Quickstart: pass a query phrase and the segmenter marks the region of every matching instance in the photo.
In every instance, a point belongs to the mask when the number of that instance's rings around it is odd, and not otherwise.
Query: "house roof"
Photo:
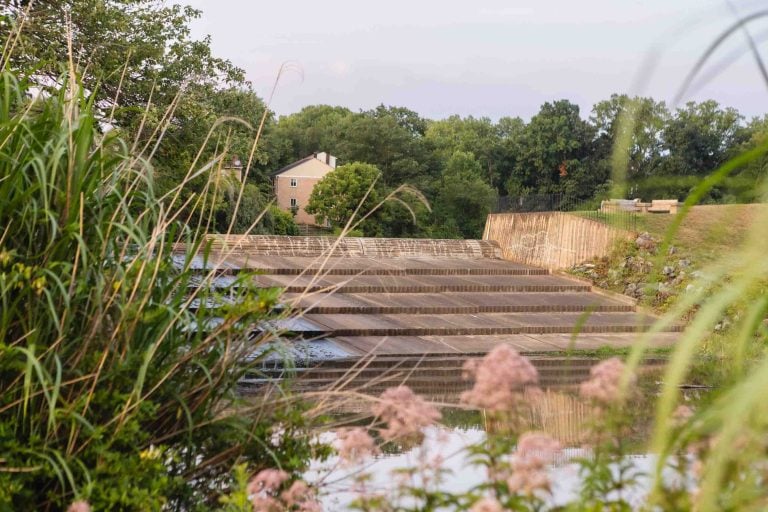
[[[313,154],[309,156],[304,158],[287,165],[275,171],[269,173],[270,176],[276,176],[297,166],[311,159],[315,158]]]
[[[271,173],[270,176],[303,177],[322,177],[326,174],[334,169],[332,166],[318,159],[313,154],[307,157],[292,163]]]

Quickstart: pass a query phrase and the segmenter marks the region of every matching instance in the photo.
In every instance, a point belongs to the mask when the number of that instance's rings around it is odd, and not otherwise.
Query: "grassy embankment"
[[[660,242],[668,232],[675,216],[663,214],[638,215],[637,230],[643,239],[620,243],[609,256],[595,259],[573,267],[570,271],[602,288],[638,298],[638,304],[658,314],[667,313],[680,298],[700,287],[711,287],[716,290],[737,277],[737,273],[730,274],[723,280],[712,280],[711,276],[717,275],[717,268],[746,242],[751,231],[759,229],[755,224],[768,205],[762,204],[743,205],[705,205],[692,207],[671,240],[671,248],[662,254],[659,248]],[[718,362],[698,367],[704,377],[709,378],[718,373],[714,367],[730,357],[729,330],[743,317],[745,309],[756,299],[751,295],[743,297],[726,309],[701,347],[700,353],[703,361]],[[680,319],[686,324],[698,309],[696,304]],[[763,350],[757,343],[751,350]],[[764,286],[756,294],[766,291]]]

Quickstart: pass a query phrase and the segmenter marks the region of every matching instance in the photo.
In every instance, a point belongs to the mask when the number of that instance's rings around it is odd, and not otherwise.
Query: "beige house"
[[[304,210],[314,187],[317,182],[336,167],[336,158],[325,152],[319,152],[288,165],[272,173],[274,190],[277,205],[282,209],[296,212],[295,220],[297,224],[317,225],[315,218]]]

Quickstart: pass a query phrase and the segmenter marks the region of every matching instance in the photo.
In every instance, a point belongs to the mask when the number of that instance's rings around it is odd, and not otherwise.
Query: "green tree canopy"
[[[480,238],[485,223],[486,217],[492,210],[497,198],[496,191],[483,180],[482,176],[483,168],[472,153],[456,151],[447,162],[442,177],[442,182],[434,205],[433,216],[436,229],[433,235],[443,237]]]
[[[613,94],[610,99],[599,102],[594,105],[590,119],[597,132],[596,150],[603,158],[609,158],[618,144],[620,150],[625,151],[626,159],[626,176],[631,180],[652,175],[659,164],[663,153],[663,144],[662,131],[671,118],[664,102],[657,102],[651,98],[636,97],[632,98],[626,95]]]
[[[598,184],[604,182],[607,177],[602,173],[592,175],[584,170],[594,152],[594,128],[580,117],[578,106],[566,100],[560,100],[553,103],[545,103],[523,131],[519,140],[518,155],[514,170],[507,182],[507,190],[510,195],[524,195],[528,193],[556,193],[573,192],[574,188],[565,185],[578,174],[582,185],[576,189],[580,196],[590,196]]]
[[[377,204],[381,198],[376,185],[381,175],[381,171],[374,165],[358,162],[354,162],[339,167],[324,176],[314,187],[305,210],[309,213],[315,215],[319,222],[329,221],[332,226],[337,228],[344,227],[353,216],[356,210],[359,212],[353,223],[372,210]]]
[[[742,125],[743,117],[734,108],[721,108],[715,100],[709,100],[700,103],[690,102],[684,107],[677,110],[674,116],[667,124],[663,131],[664,147],[669,153],[662,170],[664,174],[687,175],[703,175],[711,172],[726,161],[730,149],[747,140],[747,134]]]

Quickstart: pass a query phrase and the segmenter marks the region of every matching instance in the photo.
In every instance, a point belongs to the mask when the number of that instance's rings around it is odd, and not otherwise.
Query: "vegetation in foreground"
[[[252,288],[246,275],[222,289],[190,267],[200,241],[158,203],[149,167],[131,153],[119,137],[99,133],[93,106],[72,77],[56,96],[32,98],[13,74],[0,73],[0,276],[0,510],[61,510],[80,497],[99,510],[208,509],[217,505],[217,496],[231,484],[233,463],[244,462],[251,467],[277,466],[288,472],[301,471],[313,448],[307,437],[294,433],[306,426],[300,404],[287,396],[267,396],[253,404],[245,404],[236,391],[237,381],[253,368],[253,351],[270,336],[252,338],[252,326],[269,318],[280,291]],[[216,307],[229,294],[237,303],[227,308]],[[187,243],[182,253],[172,252],[176,242]]]

